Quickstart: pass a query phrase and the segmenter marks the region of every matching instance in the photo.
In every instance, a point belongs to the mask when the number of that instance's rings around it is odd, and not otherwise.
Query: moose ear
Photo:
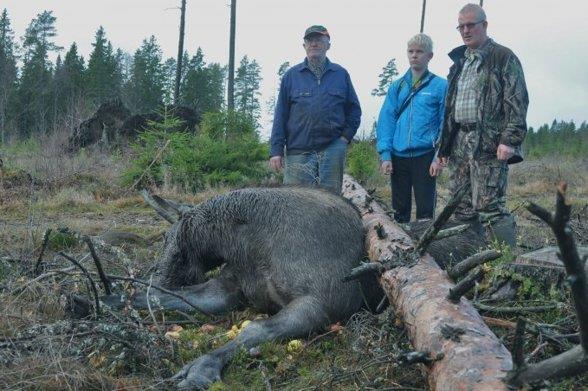
[[[143,197],[146,203],[150,205],[159,215],[169,222],[173,224],[186,213],[192,209],[188,206],[173,201],[167,200],[155,195],[151,195],[147,190],[143,189],[140,193]]]

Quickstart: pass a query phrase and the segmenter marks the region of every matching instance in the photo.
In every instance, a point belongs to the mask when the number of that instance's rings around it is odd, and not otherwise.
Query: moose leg
[[[205,283],[184,287],[183,289],[172,291],[186,300],[185,301],[176,296],[153,289],[151,289],[148,297],[146,291],[142,291],[136,294],[132,298],[132,305],[137,308],[147,308],[147,300],[153,301],[158,301],[161,307],[166,310],[190,311],[195,309],[205,314],[212,315],[222,314],[240,308],[243,302],[241,292],[235,284],[228,280],[221,278],[207,280]],[[113,295],[101,299],[106,303],[115,307],[121,304],[120,295]]]
[[[329,324],[329,318],[323,306],[317,298],[306,296],[294,300],[274,316],[264,320],[256,320],[248,324],[234,340],[184,366],[182,370],[175,375],[173,379],[179,381],[178,388],[187,390],[196,389],[204,389],[214,382],[220,380],[221,371],[232,358],[239,348],[249,349],[265,341],[296,337],[307,336],[312,332]]]

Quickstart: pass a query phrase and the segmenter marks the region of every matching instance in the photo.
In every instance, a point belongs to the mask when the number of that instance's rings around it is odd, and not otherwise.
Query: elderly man
[[[377,149],[381,159],[380,171],[384,174],[391,175],[392,199],[395,221],[402,223],[409,223],[411,215],[411,203],[413,190],[416,203],[416,219],[432,219],[434,214],[436,195],[436,182],[435,178],[442,168],[435,154],[435,146],[439,135],[444,113],[444,102],[447,84],[446,80],[428,71],[428,64],[433,56],[433,43],[430,37],[422,33],[414,36],[407,42],[407,55],[410,67],[403,77],[393,82],[390,87],[380,113],[377,125]]]
[[[358,99],[347,71],[327,58],[326,53],[330,47],[330,35],[325,27],[314,25],[305,30],[303,46],[306,52],[306,59],[301,63],[290,68],[282,78],[278,100],[276,106],[270,144],[270,167],[279,172],[285,165],[284,184],[300,184],[321,186],[340,195],[347,146],[354,136],[360,123],[361,111]]]
[[[508,164],[523,161],[519,152],[526,133],[526,113],[528,105],[528,96],[522,68],[518,59],[511,50],[496,43],[486,35],[488,24],[484,10],[476,4],[468,4],[459,11],[457,28],[465,44],[448,53],[454,63],[449,71],[444,124],[440,143],[439,156],[443,163],[449,162],[450,174],[450,188],[453,192],[463,183],[470,185],[470,190],[456,211],[456,218],[473,223],[485,231],[489,239],[505,242],[512,247],[516,247],[516,226],[513,218],[506,207],[506,195]]]

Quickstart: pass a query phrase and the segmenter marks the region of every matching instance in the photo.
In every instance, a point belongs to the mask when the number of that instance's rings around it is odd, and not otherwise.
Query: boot
[[[486,226],[486,236],[489,241],[497,241],[500,243],[504,243],[511,247],[512,250],[516,249],[516,224],[513,216],[509,214],[504,216]]]

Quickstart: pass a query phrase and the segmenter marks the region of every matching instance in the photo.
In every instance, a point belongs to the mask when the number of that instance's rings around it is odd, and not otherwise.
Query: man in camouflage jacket
[[[516,227],[513,218],[506,207],[506,193],[508,164],[522,161],[520,147],[526,134],[526,113],[528,105],[528,96],[522,68],[518,59],[511,50],[496,43],[487,36],[487,22],[484,10],[476,4],[466,4],[459,13],[457,27],[465,44],[448,53],[454,63],[449,71],[444,122],[438,155],[443,164],[450,164],[450,190],[453,194],[463,183],[470,185],[470,192],[465,196],[456,212],[456,218],[472,223],[482,229],[481,223],[485,228],[489,239],[505,242],[512,247],[516,246]]]

